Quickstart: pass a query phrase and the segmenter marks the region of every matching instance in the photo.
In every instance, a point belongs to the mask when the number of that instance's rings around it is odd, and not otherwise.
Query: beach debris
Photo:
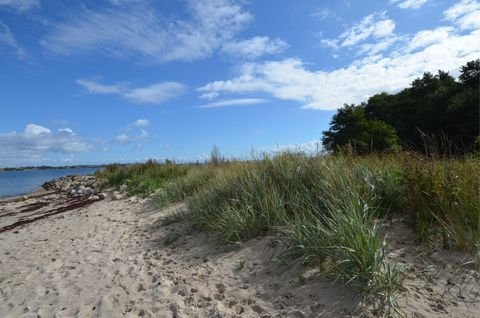
[[[0,227],[0,233],[11,230],[24,225],[55,215],[69,211],[81,208],[89,205],[100,200],[101,199],[93,200],[85,200],[81,198],[73,198],[73,201],[67,201],[65,205],[61,205],[53,209],[47,210],[40,213],[36,213],[28,217],[22,217],[17,221],[13,223],[6,226]],[[19,212],[22,213],[22,211]]]

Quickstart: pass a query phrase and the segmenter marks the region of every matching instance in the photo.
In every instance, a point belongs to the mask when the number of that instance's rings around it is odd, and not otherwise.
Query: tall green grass
[[[272,158],[267,156],[253,162],[235,165],[218,173],[206,189],[196,193],[189,201],[191,211],[190,220],[202,228],[216,232],[228,243],[244,240],[271,231],[282,237],[287,246],[284,256],[286,260],[298,261],[304,264],[319,262],[325,269],[329,268],[335,277],[358,288],[368,297],[384,295],[387,307],[393,310],[397,307],[391,281],[399,280],[400,272],[390,266],[384,256],[383,241],[375,224],[376,219],[384,217],[391,206],[397,204],[397,175],[365,163],[353,163],[351,158],[337,157],[309,157],[303,154],[283,154]]]
[[[441,236],[445,248],[456,246],[468,251],[473,252],[479,249],[480,231],[480,160],[475,157],[470,157],[457,159],[439,158],[425,158],[414,156],[414,158],[404,157],[401,163],[404,172],[405,186],[405,196],[407,200],[405,207],[415,223],[420,240],[426,240]]]
[[[115,164],[107,166],[104,170],[97,172],[97,176],[106,180],[109,185],[114,186],[127,185],[129,195],[148,195],[161,187],[167,182],[186,175],[188,168],[186,165],[179,165],[172,162],[160,163],[154,160],[149,160],[145,163],[141,164],[121,165]]]
[[[284,260],[307,264],[317,264],[336,278],[358,289],[368,299],[380,306],[388,313],[397,311],[396,294],[402,283],[403,272],[386,258],[386,241],[378,225],[393,213],[411,221],[419,240],[424,242],[441,241],[445,248],[458,248],[472,252],[479,249],[480,186],[478,157],[451,159],[418,156],[406,153],[363,156],[344,155],[328,156],[311,156],[301,153],[285,153],[274,156],[265,155],[247,162],[226,162],[217,153],[209,164],[184,166],[151,163],[106,171],[103,175],[113,184],[127,181],[132,193],[160,188],[155,200],[161,205],[187,200],[190,210],[187,220],[199,228],[215,232],[226,243],[236,243],[267,233],[277,235],[285,244]]]

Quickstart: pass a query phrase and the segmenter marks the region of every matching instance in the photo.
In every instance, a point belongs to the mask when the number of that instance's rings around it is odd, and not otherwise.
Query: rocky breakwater
[[[108,195],[103,191],[105,184],[94,176],[88,176],[70,175],[45,182],[42,186],[46,190],[56,190],[65,193],[69,196],[93,200],[105,199]]]

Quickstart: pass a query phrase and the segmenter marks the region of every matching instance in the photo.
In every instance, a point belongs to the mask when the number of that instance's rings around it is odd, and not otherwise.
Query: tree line
[[[336,151],[348,148],[356,153],[363,154],[371,152],[390,151],[405,149],[426,152],[425,144],[443,154],[462,154],[471,152],[478,148],[480,140],[479,128],[480,58],[469,62],[461,67],[458,79],[441,70],[435,75],[428,72],[413,81],[410,86],[395,94],[380,93],[357,105],[353,104],[346,104],[333,116],[329,130],[323,132],[322,142],[325,149],[331,151]]]

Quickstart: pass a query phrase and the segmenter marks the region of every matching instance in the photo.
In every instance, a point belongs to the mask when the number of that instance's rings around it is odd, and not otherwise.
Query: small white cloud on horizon
[[[255,98],[242,98],[240,99],[236,99],[224,100],[198,106],[197,108],[205,108],[203,109],[212,108],[217,108],[231,106],[244,106],[249,105],[260,104],[269,102],[269,101],[265,99]]]
[[[4,165],[22,162],[36,163],[41,162],[50,154],[68,154],[80,152],[86,152],[94,150],[94,146],[81,137],[69,132],[70,128],[61,129],[53,133],[49,128],[35,124],[27,124],[22,133],[13,132],[7,133],[0,133],[0,149],[3,149],[0,153],[0,165]]]
[[[66,134],[75,135],[75,134],[72,129],[68,128],[62,128],[58,129],[58,132]]]
[[[27,124],[26,128],[24,130],[24,134],[27,136],[36,136],[44,134],[50,134],[51,132],[51,130],[47,128],[40,125],[32,124]]]
[[[248,59],[256,59],[264,55],[271,54],[275,54],[283,52],[288,46],[288,44],[282,40],[277,38],[275,39],[271,39],[266,36],[257,36],[247,40],[232,41],[225,43],[222,48],[222,52],[234,56],[242,57]]]
[[[162,82],[143,87],[131,88],[125,83],[119,83],[111,85],[104,85],[93,80],[83,79],[78,79],[76,82],[86,90],[89,94],[110,94],[117,95],[131,102],[141,104],[160,104],[168,100],[176,97],[185,92],[186,86],[177,82]]]
[[[390,0],[391,5],[392,4],[396,4],[399,8],[404,9],[418,9],[425,5],[428,1],[429,0]]]

